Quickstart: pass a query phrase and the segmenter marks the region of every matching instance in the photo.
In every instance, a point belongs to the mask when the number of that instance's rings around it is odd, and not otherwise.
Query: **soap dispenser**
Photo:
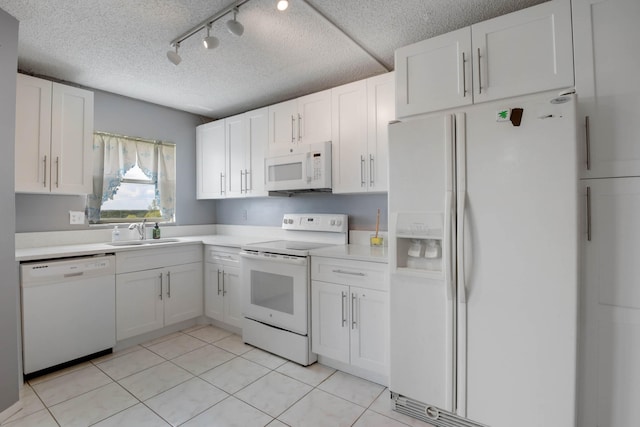
[[[160,229],[158,223],[156,222],[152,232],[152,235],[153,239],[160,239]]]
[[[119,240],[120,238],[120,233],[117,225],[115,225],[113,230],[112,233],[112,242],[115,242]]]

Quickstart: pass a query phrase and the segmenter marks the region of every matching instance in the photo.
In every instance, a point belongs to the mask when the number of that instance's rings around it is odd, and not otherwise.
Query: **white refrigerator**
[[[570,427],[575,425],[578,265],[578,203],[575,95],[560,97],[554,92],[482,104],[390,124],[389,162],[390,330],[390,388],[394,409],[439,426],[544,427]],[[521,108],[521,122],[515,126]]]

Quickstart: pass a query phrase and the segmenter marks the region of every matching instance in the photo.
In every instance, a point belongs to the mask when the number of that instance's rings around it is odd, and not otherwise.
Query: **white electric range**
[[[348,243],[348,216],[341,214],[285,214],[282,223],[287,239],[250,244],[242,246],[242,271],[244,320],[243,325],[243,342],[250,344],[305,366],[314,363],[318,357],[311,352],[310,325],[310,250],[331,245],[343,245]]]

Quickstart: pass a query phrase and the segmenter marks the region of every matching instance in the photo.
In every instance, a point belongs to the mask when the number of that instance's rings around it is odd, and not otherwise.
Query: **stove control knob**
[[[335,219],[331,219],[330,221],[330,225],[332,226],[336,225],[336,221]]]
[[[341,226],[342,224],[342,222],[339,218],[337,221],[336,219],[336,224],[337,226]]]

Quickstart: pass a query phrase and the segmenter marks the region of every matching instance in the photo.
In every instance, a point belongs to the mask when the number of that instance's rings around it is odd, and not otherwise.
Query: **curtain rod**
[[[176,146],[176,144],[171,142],[167,142],[158,140],[154,140],[137,137],[134,137],[106,132],[98,131],[94,131],[95,135],[107,136],[119,138],[123,138],[127,139],[141,142],[152,143],[158,145]]]

